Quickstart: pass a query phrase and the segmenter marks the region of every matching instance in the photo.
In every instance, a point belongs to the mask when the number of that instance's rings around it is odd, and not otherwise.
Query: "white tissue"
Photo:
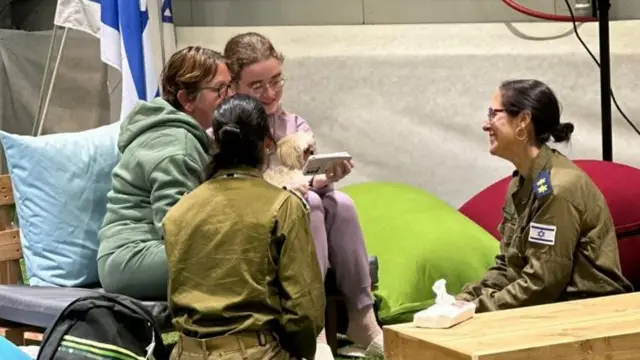
[[[446,280],[440,279],[435,282],[432,288],[436,295],[435,304],[425,310],[419,312],[414,315],[413,324],[418,327],[429,328],[448,328],[467,320],[474,316],[476,307],[474,303],[463,301],[457,301],[454,296],[447,293],[446,288]]]

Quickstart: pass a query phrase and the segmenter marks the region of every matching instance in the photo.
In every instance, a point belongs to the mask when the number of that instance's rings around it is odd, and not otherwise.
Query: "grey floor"
[[[286,107],[309,120],[317,134],[320,151],[348,151],[354,155],[358,168],[343,184],[374,180],[399,181],[415,185],[433,193],[454,206],[459,206],[478,191],[512,171],[509,164],[488,154],[487,137],[481,130],[491,95],[501,80],[511,78],[539,78],[554,88],[563,105],[563,120],[573,122],[576,127],[572,144],[557,147],[573,159],[601,159],[601,136],[599,70],[574,36],[551,41],[524,40],[513,35],[504,24],[449,24],[445,25],[397,25],[314,27],[205,28],[178,28],[179,48],[188,44],[201,44],[221,50],[229,36],[252,29],[268,35],[285,55]],[[630,118],[640,125],[640,21],[613,22],[611,30],[613,75],[612,83],[618,102]],[[640,138],[619,115],[614,108],[614,161],[640,167]],[[560,34],[570,29],[571,24],[528,24],[515,24],[523,32],[536,38]],[[580,29],[580,34],[598,57],[597,25],[588,23]]]

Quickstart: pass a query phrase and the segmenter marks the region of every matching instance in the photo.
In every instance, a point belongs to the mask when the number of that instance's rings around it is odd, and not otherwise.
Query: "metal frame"
[[[41,85],[40,94],[37,111],[32,130],[32,136],[39,136],[42,134],[44,123],[47,113],[51,97],[57,76],[69,28],[65,27],[62,35],[54,64],[53,70],[45,97],[45,87],[47,83],[49,68],[58,31],[61,27],[54,25],[44,71],[43,78]]]
[[[610,0],[593,0],[594,9],[597,13],[599,25],[599,40],[600,72],[601,100],[602,134],[602,156],[604,161],[613,161],[612,137],[611,76],[610,53],[609,15],[611,3]]]

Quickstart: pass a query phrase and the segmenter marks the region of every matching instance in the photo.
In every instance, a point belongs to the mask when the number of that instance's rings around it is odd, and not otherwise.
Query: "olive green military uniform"
[[[502,237],[500,254],[496,256],[495,265],[491,267],[480,282],[465,286],[456,298],[475,302],[478,312],[492,311],[624,293],[633,291],[631,284],[621,274],[617,242],[614,225],[604,197],[589,177],[567,158],[556,150],[543,146],[539,154],[535,159],[530,174],[519,174],[515,172],[509,187],[503,212],[504,217],[499,229]]]
[[[325,295],[314,244],[309,229],[307,204],[298,196],[267,183],[256,170],[239,168],[228,172],[221,172],[185,196],[168,212],[163,224],[169,268],[169,304],[176,326],[182,335],[172,354],[172,359],[226,359],[279,359],[300,358],[313,359],[316,348],[316,338],[324,326]]]

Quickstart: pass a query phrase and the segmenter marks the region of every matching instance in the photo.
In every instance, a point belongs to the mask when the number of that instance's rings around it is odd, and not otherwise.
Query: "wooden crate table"
[[[477,314],[472,319],[449,329],[419,329],[409,323],[384,327],[384,343],[387,360],[407,360],[411,359],[436,360],[548,360],[556,359],[571,360],[640,360],[640,292],[620,295],[494,312]]]

